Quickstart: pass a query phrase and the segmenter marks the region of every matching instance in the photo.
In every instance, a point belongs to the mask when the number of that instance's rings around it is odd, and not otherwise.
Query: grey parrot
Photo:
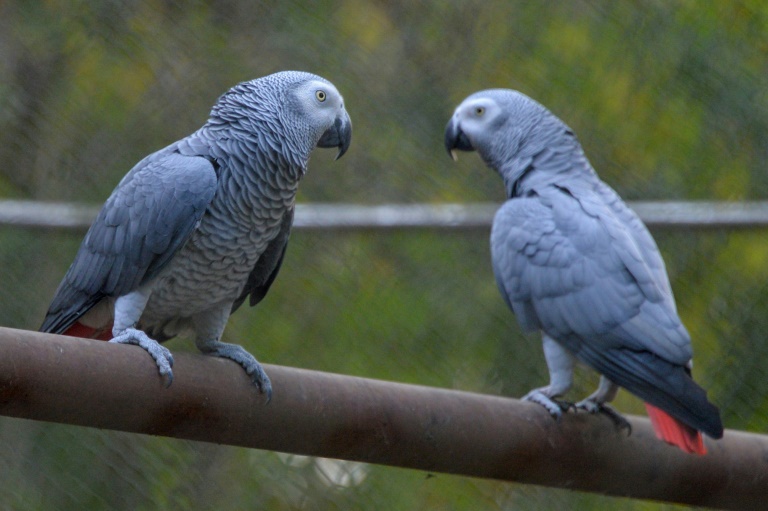
[[[622,427],[630,424],[605,404],[615,398],[619,385],[644,400],[657,436],[687,452],[706,453],[701,432],[717,440],[724,435],[719,410],[707,400],[705,391],[691,379],[692,348],[689,335],[679,318],[665,266],[652,236],[637,215],[596,175],[572,130],[542,105],[514,90],[496,89],[472,93],[456,109],[446,128],[445,147],[456,160],[456,151],[477,151],[484,162],[502,176],[508,199],[495,215],[491,233],[492,266],[500,292],[525,331],[542,331],[545,357],[550,375],[550,385],[530,391],[523,399],[542,405],[556,418],[568,407],[555,399],[570,390],[575,359],[581,361],[602,375],[597,391],[574,406],[578,409],[609,414]]]
[[[315,147],[338,147],[337,159],[347,151],[351,140],[351,122],[339,92],[329,81],[310,73],[286,71],[238,84],[220,97],[212,109],[208,121],[196,132],[144,158],[122,179],[99,212],[55,294],[40,331],[101,339],[114,343],[139,345],[152,356],[166,385],[171,385],[173,357],[168,349],[158,344],[188,330],[203,353],[230,359],[240,364],[269,401],[272,390],[270,380],[256,359],[240,346],[219,341],[230,315],[248,299],[252,307],[262,301],[280,269],[292,225],[297,188]]]

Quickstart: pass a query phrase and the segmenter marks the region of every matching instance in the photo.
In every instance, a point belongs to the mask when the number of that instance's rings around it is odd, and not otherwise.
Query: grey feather
[[[498,89],[472,94],[458,107],[446,130],[447,150],[476,150],[485,162],[503,177],[509,198],[495,216],[491,235],[492,265],[501,293],[525,330],[540,330],[606,377],[691,426],[717,439],[723,434],[718,411],[688,374],[692,353],[689,335],[679,318],[662,258],[648,230],[612,189],[598,178],[569,127],[539,104],[518,92]]]
[[[232,312],[238,309],[250,294],[249,306],[256,306],[266,295],[277,275],[284,259],[294,215],[294,207],[285,213],[279,233],[272,241],[264,252],[251,272],[240,296],[233,304]]]
[[[189,136],[143,159],[122,179],[98,215],[54,297],[41,330],[63,334],[76,320],[88,325],[98,319],[100,328],[106,327],[100,304],[115,304],[113,333],[120,343],[140,344],[153,354],[163,375],[170,377],[171,355],[154,347],[155,340],[134,332],[134,325],[162,342],[188,328],[194,332],[197,346],[206,353],[227,357],[240,363],[261,389],[270,394],[269,380],[255,359],[241,348],[219,342],[228,317],[249,295],[253,306],[265,296],[279,270],[289,238],[297,189],[315,147],[338,147],[340,157],[349,148],[352,127],[340,94],[330,82],[313,74],[288,71],[239,84],[223,94],[215,104],[205,125]],[[88,315],[92,308],[101,315]]]
[[[72,264],[53,299],[41,330],[54,333],[61,333],[100,300],[107,296],[121,296],[133,290],[162,270],[181,246],[185,243],[216,192],[216,176],[212,165],[207,159],[163,152],[154,158],[143,160],[125,177],[104,205],[88,232]]]

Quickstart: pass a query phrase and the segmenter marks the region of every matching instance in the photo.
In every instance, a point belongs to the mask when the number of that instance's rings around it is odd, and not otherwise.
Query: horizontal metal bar
[[[499,204],[485,203],[450,204],[392,204],[382,205],[320,204],[298,204],[294,225],[297,229],[332,230],[401,229],[427,228],[432,229],[488,229]],[[706,229],[763,228],[768,227],[768,202],[657,202],[646,201],[629,203],[650,228],[691,229]],[[0,225],[24,227],[29,228],[86,230],[98,211],[98,207],[72,203],[55,203],[28,201],[5,200],[0,202]]]
[[[683,202],[644,201],[628,203],[649,227],[668,228],[761,228],[768,227],[768,201],[740,202]]]
[[[221,359],[183,353],[175,354],[174,383],[165,389],[152,360],[141,348],[4,328],[0,328],[0,415],[342,459],[632,497],[730,509],[760,509],[768,500],[768,436],[728,430],[721,441],[705,441],[710,453],[704,456],[688,455],[656,439],[647,419],[631,417],[632,435],[617,431],[610,418],[582,413],[567,413],[558,423],[542,407],[514,399],[265,365],[274,386],[273,400],[267,404],[238,365]]]
[[[297,204],[295,223],[296,228],[323,229],[393,229],[416,228],[464,228],[468,229],[489,228],[494,215],[500,205],[488,204],[398,204],[376,205],[328,204]]]
[[[98,212],[99,207],[73,203],[57,203],[37,201],[11,200],[0,200],[0,225],[24,227],[31,228],[84,230],[88,228]]]

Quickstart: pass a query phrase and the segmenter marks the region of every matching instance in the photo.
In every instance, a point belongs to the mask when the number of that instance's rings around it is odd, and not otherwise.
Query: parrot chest
[[[154,283],[151,296],[142,316],[142,323],[163,322],[173,318],[188,317],[196,313],[223,306],[229,307],[240,294],[250,273],[269,244],[279,234],[283,216],[293,204],[295,196],[295,188],[292,193],[268,194],[260,193],[256,198],[221,194],[213,201],[190,238],[158,276]]]

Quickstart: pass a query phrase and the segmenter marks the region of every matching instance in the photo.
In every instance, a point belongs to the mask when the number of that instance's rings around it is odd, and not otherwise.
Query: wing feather
[[[254,307],[264,298],[275,279],[281,267],[286,251],[294,216],[294,207],[284,213],[280,229],[277,235],[270,243],[262,254],[251,272],[239,297],[233,304],[231,311],[233,312],[238,309],[250,294],[249,304]]]
[[[599,207],[601,199],[585,192],[571,193],[561,185],[539,187],[529,197],[511,199],[496,213],[491,236],[493,267],[500,290],[525,329],[539,328],[574,353],[577,357],[614,382],[652,404],[668,411],[689,425],[717,437],[720,426],[716,408],[707,401],[705,392],[693,382],[685,368],[692,356],[689,336],[677,315],[661,257],[646,229],[636,234],[632,213],[621,203]]]
[[[121,181],[103,207],[88,232],[73,262],[54,296],[41,329],[46,332],[61,333],[103,298],[110,296],[122,296],[149,281],[164,267],[187,240],[202,217],[216,190],[217,179],[213,164],[207,158],[183,155],[165,150],[143,160]]]
[[[691,357],[690,340],[676,313],[672,297],[664,292],[665,282],[657,283],[657,272],[645,262],[646,254],[610,208],[597,209],[598,200],[585,209],[581,199],[558,186],[543,186],[529,197],[509,200],[496,215],[492,232],[492,250],[494,270],[503,294],[525,328],[539,325],[553,337],[575,335],[585,343],[602,343],[604,348],[624,348],[649,351],[676,364],[685,365]]]

